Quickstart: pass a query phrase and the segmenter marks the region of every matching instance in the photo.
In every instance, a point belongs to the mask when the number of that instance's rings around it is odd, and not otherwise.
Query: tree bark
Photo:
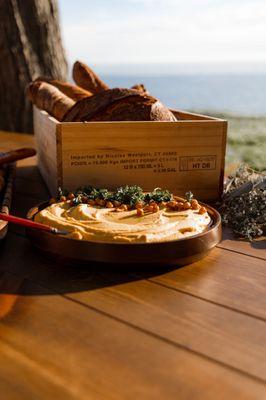
[[[67,80],[67,65],[60,35],[57,0],[0,0],[0,115],[0,129],[24,132],[32,132],[32,107],[25,95],[25,89],[28,83],[38,76],[43,75],[59,79]]]

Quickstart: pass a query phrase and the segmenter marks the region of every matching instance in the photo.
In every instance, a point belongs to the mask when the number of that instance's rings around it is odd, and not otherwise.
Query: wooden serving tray
[[[15,175],[16,165],[15,163],[7,165],[7,168],[6,183],[5,187],[4,192],[0,194],[0,208],[2,213],[9,214],[10,209],[11,205],[12,193],[13,183]],[[4,238],[7,232],[8,226],[8,222],[4,221],[0,221],[0,240]]]

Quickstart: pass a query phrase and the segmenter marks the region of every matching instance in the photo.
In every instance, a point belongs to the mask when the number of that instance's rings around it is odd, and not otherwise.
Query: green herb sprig
[[[171,201],[173,199],[173,195],[170,191],[161,189],[162,188],[156,188],[152,191],[148,193],[145,193],[142,188],[136,185],[131,186],[127,185],[122,187],[119,187],[113,191],[111,191],[105,188],[95,188],[91,186],[88,186],[77,189],[75,192],[71,192],[65,189],[59,188],[58,191],[57,200],[59,201],[62,196],[68,197],[70,193],[73,193],[73,200],[72,198],[73,205],[77,205],[81,203],[85,197],[89,200],[93,200],[100,199],[108,201],[115,201],[122,204],[126,204],[134,207],[137,203],[142,202],[148,203],[152,201],[158,203]]]
[[[266,177],[265,173],[258,173],[254,171],[246,165],[241,165],[233,176],[229,177],[225,190],[223,201],[220,207],[220,211],[222,215],[223,224],[231,227],[234,233],[238,236],[252,241],[256,238],[263,235],[266,229]],[[260,184],[256,184],[258,181]]]
[[[174,195],[167,190],[163,190],[160,188],[156,188],[151,192],[146,194],[145,197],[145,201],[147,202],[154,201],[158,203],[163,202],[167,202],[172,200]]]

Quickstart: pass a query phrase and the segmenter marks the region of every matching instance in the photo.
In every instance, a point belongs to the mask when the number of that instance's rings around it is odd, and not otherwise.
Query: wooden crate
[[[137,184],[148,190],[158,187],[167,188],[173,192],[183,194],[190,189],[201,200],[215,200],[221,195],[223,184],[227,124],[225,120],[179,111],[172,111],[181,119],[176,122],[118,122],[60,123],[46,113],[34,107],[34,128],[37,144],[39,169],[52,195],[56,193],[58,186],[73,190],[81,186],[88,185],[112,188],[122,185],[131,184]]]

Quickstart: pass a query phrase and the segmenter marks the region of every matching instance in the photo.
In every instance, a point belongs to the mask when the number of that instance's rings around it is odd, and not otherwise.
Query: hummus
[[[163,208],[156,212],[148,212],[139,218],[135,210],[117,212],[114,209],[97,207],[86,204],[81,204],[71,207],[68,202],[59,202],[51,205],[39,212],[35,217],[35,221],[69,232],[68,237],[83,240],[99,242],[125,242],[129,243],[140,242],[157,242],[181,239],[203,232],[212,220],[207,212],[201,214],[196,210],[172,211],[167,208]]]

